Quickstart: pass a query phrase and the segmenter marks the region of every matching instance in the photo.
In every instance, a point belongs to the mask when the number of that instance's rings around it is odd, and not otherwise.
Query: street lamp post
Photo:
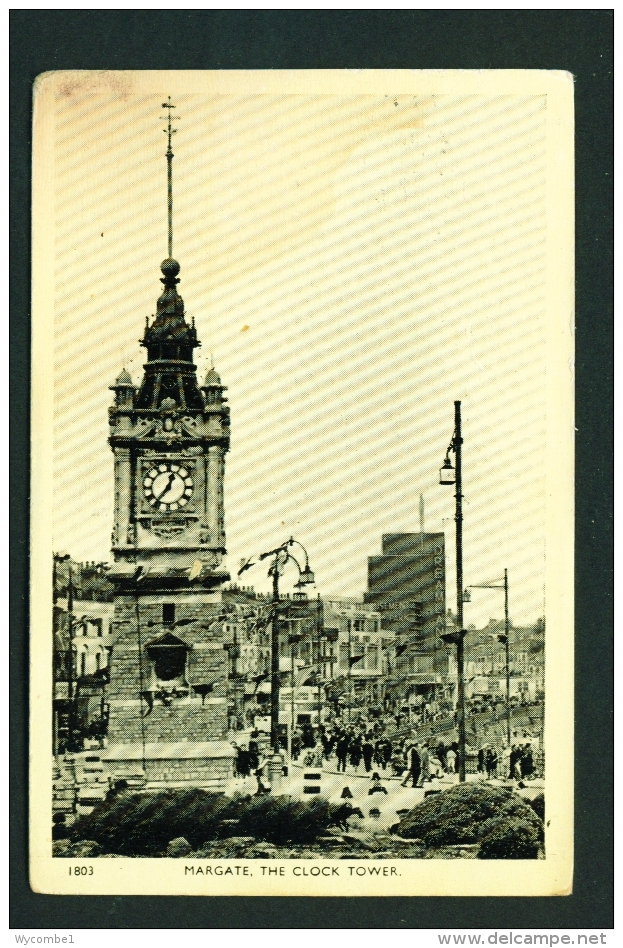
[[[326,638],[324,635],[324,609],[322,600],[318,594],[317,602],[316,625],[318,636],[318,653],[317,684],[318,712],[318,726],[320,727],[323,723],[323,687],[322,680],[324,676],[325,665],[322,661],[326,652]]]
[[[292,740],[295,723],[295,666],[294,645],[299,643],[303,637],[301,633],[290,633],[288,637],[288,641],[290,648],[291,672],[290,671],[291,685],[290,708],[290,726],[288,732],[288,757],[292,762]]]
[[[510,746],[511,740],[510,695],[510,670],[509,649],[510,635],[509,602],[508,571],[505,567],[504,572],[503,585],[496,584],[472,585],[467,589],[504,589],[504,595],[505,627],[505,633],[497,636],[499,642],[504,645],[505,649],[506,719],[506,733],[508,746]]]
[[[348,659],[348,721],[350,724],[352,717],[353,693],[352,668],[352,649],[351,645],[352,639],[352,631],[351,618],[347,616],[347,637]]]
[[[272,594],[271,654],[271,681],[270,704],[271,711],[270,742],[271,748],[274,752],[278,751],[279,698],[280,689],[279,668],[279,570],[278,555],[274,560],[269,571],[269,576],[272,570],[273,589]]]
[[[74,741],[75,722],[74,703],[73,620],[73,598],[74,594],[72,564],[70,554],[53,554],[53,603],[57,602],[58,598],[57,587],[57,563],[68,562],[67,609],[68,647],[65,654],[65,666],[67,673],[68,727],[67,747],[70,752],[74,752],[76,748]]]
[[[280,688],[279,673],[279,605],[280,601],[279,586],[279,578],[289,560],[293,561],[299,570],[299,580],[296,585],[301,592],[306,585],[312,585],[315,581],[314,575],[309,566],[307,550],[297,541],[292,537],[278,548],[262,553],[259,557],[259,561],[271,557],[272,561],[268,571],[268,576],[272,578],[271,625],[271,716],[270,742],[273,753],[278,753],[279,697]],[[296,543],[305,552],[305,565],[303,569],[289,548]],[[255,564],[249,559],[238,571],[238,576]]]
[[[443,635],[442,639],[448,644],[455,644],[457,649],[457,719],[459,742],[459,782],[465,782],[466,775],[465,693],[464,670],[464,639],[466,631],[463,627],[463,575],[462,552],[462,525],[463,521],[462,506],[462,460],[461,401],[454,401],[455,423],[453,436],[446,452],[445,460],[440,472],[440,484],[445,485],[456,485],[455,498],[456,550],[457,627],[456,633]],[[455,468],[453,468],[449,456],[451,450],[455,456]]]

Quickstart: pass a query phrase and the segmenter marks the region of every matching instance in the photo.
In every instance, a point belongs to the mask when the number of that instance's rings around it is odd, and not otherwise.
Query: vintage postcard
[[[443,71],[59,72],[39,76],[34,91],[30,878],[34,891],[57,894],[565,896],[573,879],[573,79],[562,71]]]

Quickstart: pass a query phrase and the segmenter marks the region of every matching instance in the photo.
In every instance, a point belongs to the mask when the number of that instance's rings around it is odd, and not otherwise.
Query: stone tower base
[[[233,766],[235,751],[231,744],[226,741],[209,741],[205,742],[147,743],[143,751],[142,743],[117,744],[109,747],[101,756],[113,780],[132,778],[143,771],[143,759],[147,790],[182,787],[196,787],[220,792],[234,775]]]

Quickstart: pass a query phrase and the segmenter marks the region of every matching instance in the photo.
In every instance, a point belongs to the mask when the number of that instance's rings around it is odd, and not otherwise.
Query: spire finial
[[[173,204],[172,181],[172,160],[174,156],[172,149],[172,135],[176,133],[176,129],[172,128],[171,120],[172,116],[172,111],[175,107],[171,102],[171,98],[169,95],[168,102],[162,103],[162,107],[168,110],[166,117],[167,123],[167,129],[164,130],[168,137],[168,145],[166,154],[168,169],[168,258],[172,258],[173,228]]]

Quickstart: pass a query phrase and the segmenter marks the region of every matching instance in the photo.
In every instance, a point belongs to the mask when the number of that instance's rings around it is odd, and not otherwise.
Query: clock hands
[[[145,499],[153,506],[162,511],[168,512],[186,506],[193,490],[193,482],[186,468],[176,465],[162,465],[158,468],[152,468],[144,479]]]
[[[166,503],[166,496],[169,492],[173,483],[176,478],[176,474],[173,472],[169,472],[168,478],[168,482],[163,493],[160,494],[159,498],[160,502]]]

